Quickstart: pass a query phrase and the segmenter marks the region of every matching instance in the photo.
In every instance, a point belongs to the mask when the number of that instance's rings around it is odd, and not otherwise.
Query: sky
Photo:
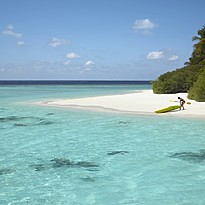
[[[187,62],[192,53],[194,43],[191,38],[197,34],[197,31],[205,25],[205,0],[199,0],[192,1],[186,0],[130,0],[0,0],[0,80],[154,80],[163,73],[183,67],[185,62]]]

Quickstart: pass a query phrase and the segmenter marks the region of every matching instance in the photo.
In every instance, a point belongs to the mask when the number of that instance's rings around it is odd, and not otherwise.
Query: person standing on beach
[[[180,100],[180,107],[181,105],[180,109],[180,111],[182,107],[184,111],[184,108],[185,100],[180,97],[177,98]]]

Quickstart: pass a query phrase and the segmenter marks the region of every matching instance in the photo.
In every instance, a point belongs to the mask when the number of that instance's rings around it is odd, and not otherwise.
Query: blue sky
[[[193,50],[193,46],[192,37],[196,35],[198,30],[205,24],[205,0],[199,0],[192,1],[186,0],[174,0],[170,1],[160,0],[54,0],[0,0],[1,5],[0,10],[0,80],[9,79],[64,79],[71,80],[75,79],[96,80],[152,80],[157,78],[161,74],[165,72],[174,70],[183,66],[190,56]]]

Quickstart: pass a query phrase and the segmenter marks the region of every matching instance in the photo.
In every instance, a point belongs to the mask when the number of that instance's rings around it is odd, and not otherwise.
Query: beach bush
[[[200,73],[201,67],[202,66],[186,66],[184,67],[171,72],[168,72],[158,77],[160,78],[156,79],[158,80],[152,81],[152,86],[154,93],[161,94],[165,93],[166,94],[175,93],[188,92],[188,90],[192,87],[194,83],[197,80],[198,76],[199,71]]]
[[[153,81],[152,82],[152,88],[154,93],[161,94],[168,94],[175,93],[188,92],[188,97],[197,101],[205,101],[205,46],[205,26],[202,26],[204,27],[197,32],[198,36],[194,36],[192,40],[197,41],[195,40],[199,41],[194,45],[194,50],[191,57],[190,57],[188,62],[186,62],[184,67],[175,70],[171,72],[168,72],[159,76],[157,80]]]
[[[205,65],[203,70],[204,71],[202,71],[197,80],[194,84],[189,91],[188,96],[188,98],[193,99],[200,102],[205,102]]]

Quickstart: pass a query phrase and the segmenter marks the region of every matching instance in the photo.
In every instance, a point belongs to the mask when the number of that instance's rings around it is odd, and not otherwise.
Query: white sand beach
[[[117,95],[104,96],[83,98],[74,99],[70,99],[47,101],[43,101],[34,103],[38,105],[63,107],[80,109],[84,109],[96,111],[118,112],[122,112],[136,114],[143,114],[164,115],[184,117],[201,117],[205,118],[205,102],[198,102],[191,100],[187,99],[187,93],[171,94],[154,94],[152,90],[145,90],[141,91],[136,91],[136,93]],[[184,105],[185,109],[180,111],[176,110],[171,112],[160,114],[156,114],[155,111],[169,106],[175,105],[179,105],[179,102],[172,102],[174,101],[178,101],[177,96],[182,97],[186,102],[190,102],[190,105],[186,104]]]

